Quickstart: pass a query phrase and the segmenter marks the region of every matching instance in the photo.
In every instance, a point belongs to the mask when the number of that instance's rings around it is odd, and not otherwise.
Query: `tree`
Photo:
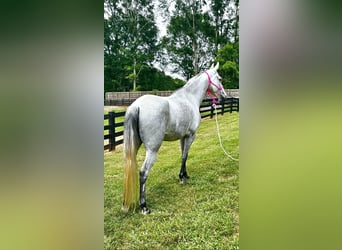
[[[142,91],[149,90],[174,90],[179,88],[183,86],[185,83],[184,81],[177,79],[173,79],[172,77],[168,76],[162,71],[155,68],[143,68],[142,71],[141,76],[138,83],[137,89]]]
[[[167,69],[188,79],[209,67],[215,59],[220,62],[220,69],[225,87],[238,87],[239,70],[238,53],[239,29],[239,0],[117,0],[105,0],[104,39],[104,86],[106,91],[151,90],[155,89],[162,90],[173,90],[181,86],[183,82],[165,75],[165,73],[155,68],[156,62],[160,63],[157,68]],[[161,15],[167,24],[167,35],[158,39],[157,35],[158,31],[154,15],[155,5],[158,1]]]
[[[214,35],[212,26],[211,26],[208,13],[203,13],[202,9],[205,3],[204,1],[188,0],[176,0],[175,5],[175,10],[170,19],[170,22],[167,28],[168,34],[164,37],[162,41],[166,55],[163,59],[165,63],[171,63],[173,67],[173,72],[179,73],[188,79],[210,65],[213,58],[213,51],[214,53],[213,43]]]
[[[234,89],[239,88],[239,44],[240,43],[237,42],[233,43],[228,43],[224,46],[218,51],[218,55],[216,59],[216,61],[220,63],[220,67],[219,72],[222,78],[222,82],[225,88]]]
[[[235,0],[235,14],[234,31],[234,42],[239,42],[239,0]]]
[[[107,84],[117,84],[119,88],[128,89],[132,87],[135,91],[138,78],[141,71],[144,67],[151,67],[157,48],[157,34],[158,30],[154,22],[153,9],[153,5],[152,0],[132,0],[128,1],[118,0],[106,0],[105,5],[108,17],[105,21],[104,37],[105,47],[105,73],[108,73],[108,77],[106,78]],[[110,83],[108,78],[120,79],[122,80],[114,80]],[[126,80],[121,78],[121,74],[124,74]],[[130,84],[127,87],[127,79]]]
[[[238,28],[239,30],[239,0],[212,0],[211,9],[212,10],[210,15],[212,24],[215,28],[215,54],[217,54],[218,50],[223,46],[229,42],[233,43],[238,41],[239,37]]]

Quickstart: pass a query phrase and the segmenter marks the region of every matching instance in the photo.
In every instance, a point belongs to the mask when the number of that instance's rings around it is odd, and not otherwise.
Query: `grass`
[[[187,168],[190,178],[185,185],[180,185],[178,181],[178,175],[180,168],[180,150],[179,141],[173,142],[163,142],[157,160],[150,173],[147,183],[147,204],[152,214],[144,216],[139,213],[125,213],[121,212],[123,179],[123,155],[121,146],[116,152],[105,153],[104,160],[104,249],[239,249],[239,171],[238,162],[231,160],[223,154],[218,142],[215,119],[207,119],[202,121],[195,140],[190,150],[187,164]],[[238,159],[239,151],[239,113],[233,112],[218,117],[222,141],[225,149]],[[144,147],[138,151],[138,162],[140,166],[144,159]]]

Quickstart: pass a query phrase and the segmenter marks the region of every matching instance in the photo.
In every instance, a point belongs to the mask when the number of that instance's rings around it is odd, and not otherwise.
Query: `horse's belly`
[[[175,141],[180,139],[181,137],[176,136],[167,134],[166,133],[163,139],[165,141]]]
[[[170,108],[168,124],[167,124],[165,133],[164,138],[165,141],[171,141],[178,140],[187,136],[189,136],[195,133],[198,127],[200,121],[200,117],[199,112],[196,112],[185,104],[183,105],[175,105],[169,105]]]
[[[178,140],[182,138],[191,134],[191,131],[188,129],[183,129],[179,130],[175,129],[167,129],[165,132],[163,141],[173,141]]]

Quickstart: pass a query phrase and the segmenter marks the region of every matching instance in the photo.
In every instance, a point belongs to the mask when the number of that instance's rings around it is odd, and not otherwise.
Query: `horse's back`
[[[169,104],[166,98],[153,95],[145,95],[140,97],[135,101],[133,102],[131,106],[135,106],[139,107],[139,113],[140,117],[147,121],[144,122],[152,122],[147,118],[157,117],[165,115],[167,115],[169,111]]]

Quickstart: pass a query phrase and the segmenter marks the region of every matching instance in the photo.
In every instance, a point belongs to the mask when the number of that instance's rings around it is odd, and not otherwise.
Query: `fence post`
[[[221,115],[225,114],[224,113],[224,110],[225,98],[222,97],[221,100]]]
[[[213,101],[212,100],[210,101],[211,107],[210,114],[210,118],[213,118],[214,112]]]
[[[233,109],[233,103],[234,99],[233,101],[234,98],[230,98],[230,113],[232,113]]]
[[[237,105],[237,112],[239,112],[239,99],[236,99]]]
[[[115,112],[110,112],[108,113],[109,117],[108,119],[109,125],[109,151],[115,150]]]

